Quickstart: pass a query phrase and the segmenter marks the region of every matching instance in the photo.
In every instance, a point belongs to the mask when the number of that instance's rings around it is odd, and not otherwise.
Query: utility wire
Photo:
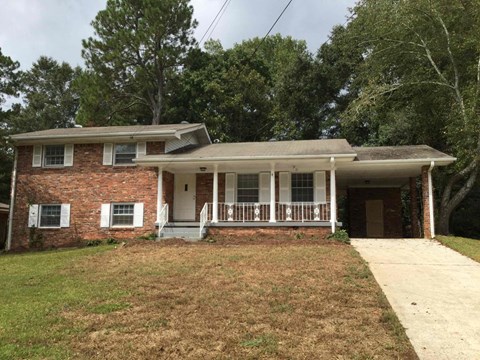
[[[199,43],[199,45],[200,45],[211,28],[219,16],[220,14],[227,4],[228,2],[229,4],[230,0],[225,0],[222,6],[211,23],[202,37]]]
[[[228,7],[231,2],[231,0],[228,0],[228,1],[223,11],[220,15],[216,23],[210,33],[208,39],[207,37],[207,42],[212,36],[212,35],[214,32],[219,23],[220,23],[221,19],[225,13]]]
[[[292,2],[294,0],[290,0],[284,8],[273,24],[268,31],[259,44],[255,49],[250,58],[254,58],[253,57],[261,46],[268,36],[285,12]]]

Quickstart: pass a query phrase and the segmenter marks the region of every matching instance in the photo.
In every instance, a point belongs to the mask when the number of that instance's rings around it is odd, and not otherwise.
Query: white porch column
[[[163,168],[158,166],[157,190],[157,211],[156,222],[158,223],[160,220],[160,213],[163,206]]]
[[[431,238],[435,238],[435,229],[434,214],[433,193],[432,172],[433,169],[435,165],[434,161],[431,161],[431,164],[428,171],[428,182],[429,202],[429,206],[430,224]]]
[[[276,207],[275,209],[276,201],[275,196],[276,192],[275,183],[275,163],[271,163],[270,182],[270,218],[269,222],[271,223],[275,223],[276,221]]]
[[[335,161],[334,157],[331,157],[330,161],[331,165],[330,176],[330,204],[331,220],[330,218],[331,224],[331,229],[332,233],[334,233],[336,229],[337,215],[336,188],[336,182],[335,165]]]
[[[212,223],[217,223],[218,221],[218,164],[214,164],[213,183],[213,198],[212,219]]]

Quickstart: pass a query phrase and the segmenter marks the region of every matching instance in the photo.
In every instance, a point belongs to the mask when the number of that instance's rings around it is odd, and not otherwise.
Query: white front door
[[[196,192],[196,174],[174,174],[174,221],[195,221]]]

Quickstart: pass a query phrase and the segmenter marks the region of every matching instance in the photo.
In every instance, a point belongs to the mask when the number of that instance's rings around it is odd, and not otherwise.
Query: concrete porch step
[[[206,234],[207,229],[204,228],[200,236],[199,229],[199,223],[190,222],[192,223],[187,223],[181,222],[183,223],[167,223],[162,230],[160,234],[160,239],[174,238],[182,238],[190,240],[201,240]]]

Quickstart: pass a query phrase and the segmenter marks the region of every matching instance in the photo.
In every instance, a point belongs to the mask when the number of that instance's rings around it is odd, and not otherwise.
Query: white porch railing
[[[159,214],[159,216],[158,223],[159,221],[158,228],[158,236],[160,237],[161,232],[163,229],[166,223],[168,223],[169,215],[169,210],[168,203],[166,203],[162,208]]]
[[[211,213],[209,210],[209,204],[207,203],[205,203],[200,213],[200,222],[199,237],[202,238],[202,234],[203,230],[204,229],[206,224],[209,220],[209,216],[211,221]]]
[[[275,203],[276,222],[326,222],[330,221],[330,203]],[[270,219],[270,203],[218,203],[218,222],[268,222]],[[212,213],[213,203],[206,203],[203,208],[200,216],[201,228],[202,226],[202,215],[205,216],[203,226],[212,220]]]

